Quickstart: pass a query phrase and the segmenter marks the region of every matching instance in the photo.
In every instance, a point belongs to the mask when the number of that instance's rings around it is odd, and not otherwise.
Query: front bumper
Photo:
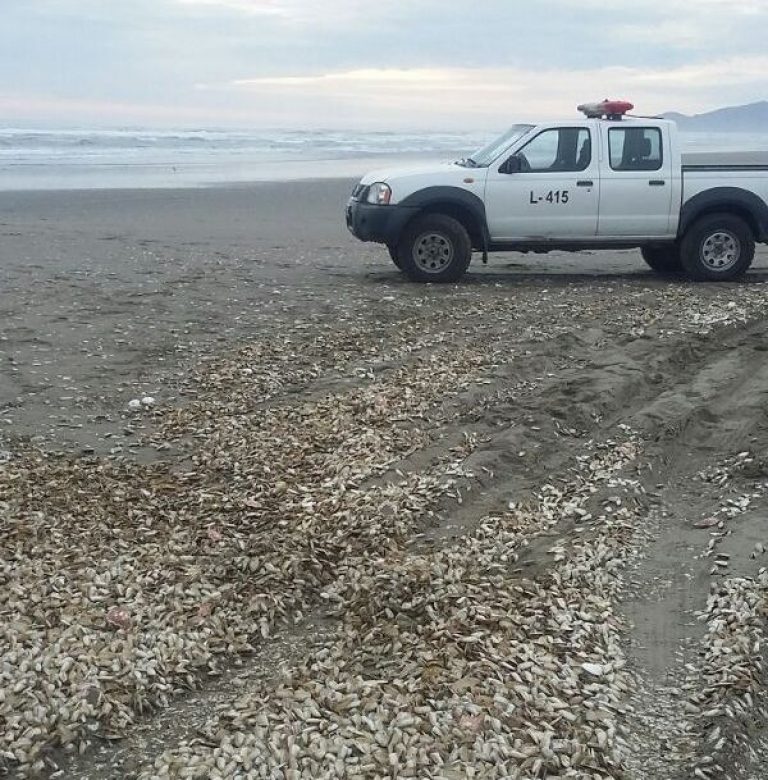
[[[418,209],[393,205],[387,206],[365,203],[351,197],[346,207],[346,223],[349,230],[354,236],[363,241],[381,243],[393,246],[397,244],[405,226],[412,217],[416,214]]]

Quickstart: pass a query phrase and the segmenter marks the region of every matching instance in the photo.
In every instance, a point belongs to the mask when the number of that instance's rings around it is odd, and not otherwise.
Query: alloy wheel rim
[[[416,266],[423,272],[433,274],[439,273],[451,264],[454,256],[453,244],[444,234],[432,232],[423,234],[415,240],[413,251],[413,260]]]
[[[738,238],[732,233],[722,230],[714,233],[707,237],[701,247],[701,259],[705,266],[711,270],[718,272],[727,271],[737,263],[741,254],[741,244]]]

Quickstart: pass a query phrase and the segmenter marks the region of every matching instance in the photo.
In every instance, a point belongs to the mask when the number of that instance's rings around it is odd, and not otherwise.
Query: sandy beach
[[[0,193],[0,308],[3,318],[3,357],[8,367],[0,380],[0,407],[13,425],[13,433],[98,447],[98,431],[136,394],[160,393],[159,376],[173,377],[185,361],[252,337],[306,310],[308,295],[321,312],[333,307],[346,285],[367,277],[380,253],[357,244],[347,233],[341,211],[352,182],[330,181],[209,189]]]
[[[193,189],[0,193],[0,607],[4,619],[0,637],[0,774],[76,778],[299,777],[299,769],[330,777],[424,777],[507,777],[587,777],[675,780],[697,776],[746,780],[768,775],[763,721],[762,622],[755,606],[768,587],[764,573],[768,500],[768,249],[760,246],[754,267],[741,283],[697,285],[653,275],[636,252],[497,256],[455,286],[419,286],[404,280],[381,247],[358,243],[345,229],[342,210],[353,181],[316,180]]]
[[[178,390],[174,379],[180,367],[199,357],[264,335],[303,315],[332,320],[337,306],[361,304],[359,315],[393,294],[418,299],[426,290],[407,283],[395,270],[381,246],[357,242],[345,229],[342,211],[354,180],[316,180],[201,189],[0,192],[0,309],[3,325],[0,346],[7,370],[0,375],[0,405],[7,435],[32,437],[40,443],[103,448],[99,431],[109,434],[128,400],[149,393],[172,403]],[[467,290],[499,284],[511,296],[517,291],[572,285],[588,298],[593,281],[603,284],[634,282],[642,287],[669,286],[651,275],[637,252],[496,255],[485,268],[476,257]],[[768,250],[761,247],[749,281],[759,281],[768,270]],[[450,299],[450,291],[430,291]]]

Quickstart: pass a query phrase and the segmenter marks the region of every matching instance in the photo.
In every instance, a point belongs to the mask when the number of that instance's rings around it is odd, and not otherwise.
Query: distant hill
[[[762,101],[742,106],[728,107],[692,116],[672,112],[664,113],[664,117],[676,121],[682,131],[768,133],[768,101]]]

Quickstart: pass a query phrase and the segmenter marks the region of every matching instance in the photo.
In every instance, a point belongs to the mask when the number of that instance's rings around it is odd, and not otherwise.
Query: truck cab
[[[751,264],[755,242],[768,240],[768,157],[749,166],[732,164],[722,156],[686,163],[681,152],[675,123],[659,118],[633,118],[620,114],[597,115],[593,106],[587,117],[573,120],[517,125],[469,157],[450,163],[374,172],[364,177],[355,189],[347,207],[347,225],[359,239],[387,244],[394,263],[416,281],[456,281],[464,274],[474,252],[523,251],[640,248],[649,266],[663,273],[683,273],[694,279],[733,280]]]
[[[579,122],[546,124],[537,126],[515,145],[501,166],[489,165],[485,179],[485,201],[492,242],[573,240],[577,242],[601,237],[607,239],[657,238],[663,240],[675,236],[676,224],[670,205],[681,181],[674,173],[680,169],[674,124],[658,120],[626,120],[620,124],[591,119]]]

